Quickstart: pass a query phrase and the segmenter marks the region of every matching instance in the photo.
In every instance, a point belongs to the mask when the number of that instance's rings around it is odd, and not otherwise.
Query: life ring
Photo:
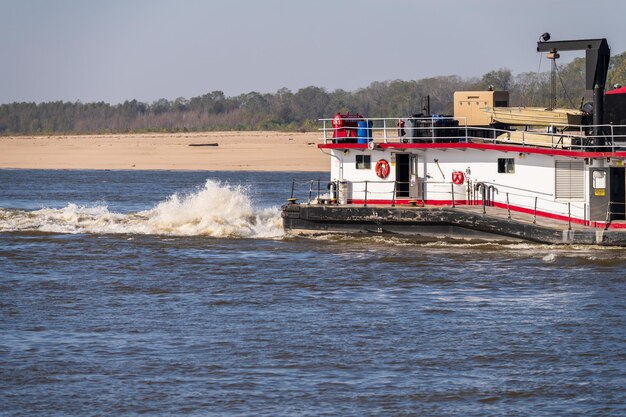
[[[390,166],[388,162],[384,159],[381,159],[376,163],[375,170],[376,173],[379,178],[383,179],[387,178],[390,172]]]
[[[460,171],[453,171],[452,174],[452,180],[453,184],[458,185],[459,185],[463,184],[465,180],[464,175],[464,173]]]

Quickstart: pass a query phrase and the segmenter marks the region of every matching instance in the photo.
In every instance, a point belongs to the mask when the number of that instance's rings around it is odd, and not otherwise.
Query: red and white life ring
[[[464,173],[460,171],[453,171],[452,174],[452,180],[453,184],[458,185],[459,185],[463,184],[465,180]]]
[[[390,166],[388,162],[384,159],[381,159],[376,163],[375,170],[376,173],[379,178],[383,179],[387,178],[390,172]]]

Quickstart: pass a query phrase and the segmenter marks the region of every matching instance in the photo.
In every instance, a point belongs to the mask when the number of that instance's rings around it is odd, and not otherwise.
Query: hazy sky
[[[538,70],[540,56],[535,50],[539,35],[546,31],[552,33],[552,40],[607,37],[613,55],[626,51],[626,0],[620,0],[412,0],[104,0],[0,0],[0,103],[19,101],[101,101],[116,103],[129,99],[151,102],[159,98],[193,97],[220,89],[230,96],[252,91],[272,92],[286,86],[293,91],[311,85],[334,89],[354,90],[375,81],[398,79],[411,80],[437,75],[479,76],[490,70],[505,67],[516,73]],[[561,53],[563,64],[584,53]],[[548,70],[548,64],[544,58],[541,69]]]

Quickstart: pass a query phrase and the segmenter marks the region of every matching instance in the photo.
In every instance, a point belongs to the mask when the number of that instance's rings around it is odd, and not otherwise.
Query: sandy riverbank
[[[269,171],[327,171],[329,167],[329,157],[321,152],[316,146],[319,142],[319,133],[249,132],[208,132],[200,133],[159,134],[155,133],[138,134],[84,135],[60,136],[28,136],[0,137],[0,168],[43,169],[104,169],[127,170],[197,170],[226,171],[230,170]]]

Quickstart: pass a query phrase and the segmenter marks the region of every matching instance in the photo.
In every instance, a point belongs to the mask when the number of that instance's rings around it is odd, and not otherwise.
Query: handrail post
[[[568,230],[571,230],[571,202],[568,202]]]
[[[394,183],[394,185],[392,197],[392,207],[395,207],[396,192],[397,184],[397,180],[395,180]]]
[[[430,116],[431,120],[431,127],[432,143],[434,143],[436,142],[435,138],[436,136],[435,131],[434,120],[434,116],[433,118],[431,114]]]
[[[506,198],[508,214],[508,219],[511,220],[511,214],[509,198],[509,194],[507,191],[506,196]]]
[[[324,118],[323,123],[323,136],[324,144],[328,143],[327,142],[327,138],[326,125],[326,121]]]
[[[365,183],[364,198],[364,207],[368,206],[367,205],[367,198],[368,186],[368,182],[366,179]]]
[[[610,126],[611,132],[611,136],[612,152],[615,152],[615,143],[614,130],[613,123],[611,123]]]
[[[534,208],[533,224],[536,224],[537,214],[537,198],[535,195]]]
[[[319,178],[318,177],[317,184],[317,200],[319,205],[320,200],[321,186],[320,181],[321,183],[321,179]]]
[[[386,119],[383,119],[383,139],[384,143],[387,143],[387,128]]]
[[[482,183],[481,189],[482,203],[483,210],[483,214],[486,214],[486,196],[485,183]]]
[[[454,189],[454,185],[455,184],[451,183],[451,204],[452,208],[455,208],[455,202]]]

